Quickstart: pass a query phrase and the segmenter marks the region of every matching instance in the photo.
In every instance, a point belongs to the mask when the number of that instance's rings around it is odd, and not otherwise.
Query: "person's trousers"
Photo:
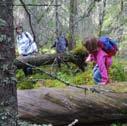
[[[33,74],[33,70],[32,67],[26,66],[23,68],[23,71],[25,75],[25,76],[32,75]]]
[[[33,74],[33,70],[32,67],[26,65],[26,66],[23,67],[23,71],[26,77],[27,76],[32,75]],[[23,56],[26,56],[34,54],[34,52],[30,54],[23,54]]]
[[[94,81],[96,84],[100,83],[102,78],[100,72],[98,65],[95,65],[94,69],[93,70],[93,77]]]

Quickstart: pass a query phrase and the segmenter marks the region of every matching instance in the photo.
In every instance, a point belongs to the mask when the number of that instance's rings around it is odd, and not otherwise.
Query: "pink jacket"
[[[95,62],[99,67],[100,73],[102,77],[101,83],[102,82],[108,83],[109,79],[108,74],[108,70],[112,63],[112,57],[111,56],[107,56],[109,55],[101,49],[99,49],[96,53],[92,54],[89,54],[88,59],[87,57],[86,61],[95,61]]]

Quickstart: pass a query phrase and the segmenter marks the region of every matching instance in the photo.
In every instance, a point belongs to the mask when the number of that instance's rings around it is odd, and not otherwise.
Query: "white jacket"
[[[21,55],[27,55],[31,54],[35,52],[38,52],[37,46],[35,42],[34,43],[33,38],[30,33],[26,32],[22,32],[19,36],[19,33],[16,38],[17,42],[18,53]]]

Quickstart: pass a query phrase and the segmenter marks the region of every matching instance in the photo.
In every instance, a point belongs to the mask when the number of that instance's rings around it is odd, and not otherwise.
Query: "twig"
[[[75,119],[72,123],[67,126],[73,126],[77,123],[78,123],[79,120],[77,119]]]
[[[22,1],[24,0],[20,0],[20,1],[24,8],[28,16],[29,20],[30,27],[33,35],[34,40],[36,43],[36,37],[32,26],[31,15],[27,9],[27,8],[24,2]]]

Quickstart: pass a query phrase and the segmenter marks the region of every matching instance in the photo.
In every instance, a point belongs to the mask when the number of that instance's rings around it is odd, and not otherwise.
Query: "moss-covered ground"
[[[76,85],[94,85],[94,83],[92,77],[92,72],[93,66],[91,62],[85,69],[85,71],[83,72],[77,69],[79,68],[73,64],[69,64],[70,66],[69,70],[68,67],[64,64],[62,64],[62,66],[60,69],[56,66],[49,65],[45,66],[40,66],[39,68],[52,74],[56,76],[62,80],[70,83]],[[23,72],[20,68],[20,70],[17,70],[16,74],[18,82],[17,84],[17,88],[20,89],[27,89],[38,88],[43,86],[48,87],[52,87],[63,88],[66,86],[63,82],[59,81],[58,80],[47,75],[46,74],[35,69],[33,69],[34,73],[31,75],[27,77],[25,77]],[[116,91],[125,92],[127,91],[127,88],[124,88],[124,87],[127,83],[126,84],[127,80],[127,61],[123,59],[117,57],[113,59],[113,64],[111,68],[109,73],[110,77],[110,82],[113,83],[107,86],[109,86],[114,90]],[[116,87],[117,84],[119,84],[120,85]]]

